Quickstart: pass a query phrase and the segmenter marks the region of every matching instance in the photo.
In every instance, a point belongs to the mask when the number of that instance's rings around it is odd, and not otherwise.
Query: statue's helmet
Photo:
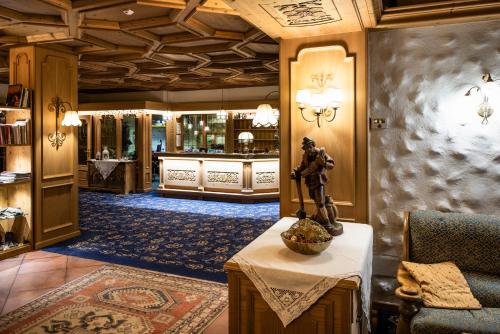
[[[315,143],[314,140],[311,139],[307,137],[304,137],[303,140],[302,145],[302,149],[305,149],[311,145],[314,147],[315,147]]]

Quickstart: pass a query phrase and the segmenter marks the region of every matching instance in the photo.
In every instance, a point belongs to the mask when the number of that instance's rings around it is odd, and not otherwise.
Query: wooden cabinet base
[[[334,334],[360,333],[360,324],[358,320],[359,308],[359,290],[353,281],[345,280],[341,281],[324,295],[304,313],[285,328],[275,312],[270,308],[254,285],[242,271],[229,269],[226,263],[226,270],[228,270],[229,300],[229,333],[234,334],[297,334],[301,333],[314,334]]]

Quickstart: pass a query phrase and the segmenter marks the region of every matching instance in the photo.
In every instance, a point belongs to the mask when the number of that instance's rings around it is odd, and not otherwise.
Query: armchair
[[[475,214],[445,213],[434,211],[415,211],[405,213],[404,225],[403,260],[421,263],[436,263],[448,261],[454,261],[462,272],[474,296],[478,299],[482,306],[481,310],[467,310],[428,308],[423,306],[420,287],[400,264],[397,275],[399,286],[394,293],[402,301],[400,305],[400,318],[396,334],[446,334],[479,333],[489,334],[500,333],[500,217]]]

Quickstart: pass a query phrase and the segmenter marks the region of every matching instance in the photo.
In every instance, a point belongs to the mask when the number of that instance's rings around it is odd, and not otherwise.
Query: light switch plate
[[[387,120],[384,118],[371,118],[370,121],[370,128],[373,129],[386,129],[388,125],[387,124]]]

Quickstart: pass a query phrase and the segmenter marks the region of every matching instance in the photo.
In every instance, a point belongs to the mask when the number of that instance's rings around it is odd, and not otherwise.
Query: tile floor
[[[63,255],[41,251],[37,251],[21,255],[17,257],[0,261],[0,315],[3,315],[33,300],[49,291],[96,269],[105,264],[104,262]],[[228,333],[228,312],[227,310],[222,314],[205,330],[204,334],[223,334]]]

